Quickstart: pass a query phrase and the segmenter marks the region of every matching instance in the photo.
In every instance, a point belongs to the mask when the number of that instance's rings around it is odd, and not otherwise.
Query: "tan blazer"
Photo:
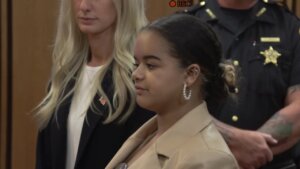
[[[206,103],[202,103],[180,119],[171,127],[157,139],[155,143],[150,146],[148,150],[134,161],[127,169],[237,169],[239,168],[234,158],[222,137],[212,122],[212,119],[207,110]],[[148,121],[131,136],[128,139],[106,167],[106,169],[114,169],[119,164],[125,161],[128,156],[151,134],[157,130],[156,116]]]

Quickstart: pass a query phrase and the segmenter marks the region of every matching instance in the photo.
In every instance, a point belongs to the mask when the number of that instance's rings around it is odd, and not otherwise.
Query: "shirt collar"
[[[255,6],[254,6],[252,11],[251,18],[249,18],[257,21],[264,22],[272,24],[275,24],[276,18],[275,14],[274,13],[268,6],[269,5],[265,3],[260,0],[259,0]],[[203,3],[204,1],[205,5],[205,12],[206,14],[204,18],[205,21],[210,22],[218,21],[220,16],[222,15],[221,12],[220,8],[221,8],[217,1],[218,0],[205,0],[201,2]]]

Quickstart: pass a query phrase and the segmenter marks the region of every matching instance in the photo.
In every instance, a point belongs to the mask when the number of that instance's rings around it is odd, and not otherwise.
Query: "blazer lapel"
[[[156,118],[157,117],[153,117],[153,118],[149,120],[132,135],[130,136],[118,151],[113,158],[106,167],[105,169],[113,169],[121,163],[125,162],[125,161],[128,157],[146,138],[148,136],[152,133],[157,129]]]
[[[80,161],[84,153],[84,151],[96,126],[100,123],[102,123],[103,118],[109,110],[107,105],[101,103],[100,98],[102,97],[98,94],[96,94],[93,100],[93,108],[89,108],[87,112],[86,118],[84,122],[81,134],[81,136],[76,159],[75,168]],[[113,92],[112,79],[111,70],[108,70],[103,80],[102,85],[103,89],[110,100],[112,103]]]
[[[86,116],[83,126],[81,134],[81,136],[77,154],[75,166],[77,166],[77,165],[82,157],[82,156],[92,134],[94,130],[98,123],[102,123],[101,120],[102,118],[103,120],[103,114],[100,114],[96,112],[94,112],[90,109],[89,109]],[[101,106],[96,106],[98,110],[103,111],[107,110],[105,106],[104,108],[101,104]],[[94,99],[95,100],[99,100],[100,98],[97,94]]]
[[[162,135],[159,137],[156,143],[156,150],[157,154],[167,159],[173,155],[180,146],[190,138],[198,133],[203,129],[210,123],[211,123],[211,117],[208,112],[207,109],[205,101],[204,103],[203,103],[192,110],[180,119],[170,128]]]
[[[72,95],[70,95],[60,104],[58,109],[56,113],[55,113],[50,122],[51,123],[51,133],[55,133],[51,139],[51,145],[55,145],[53,149],[52,148],[53,154],[52,152],[53,156],[52,157],[54,166],[53,167],[58,169],[63,168],[65,167],[66,151],[67,130],[67,121],[70,107],[72,98]],[[73,87],[75,83],[75,80],[71,80],[68,84],[64,93],[63,92],[64,97],[70,90],[72,86]]]
[[[124,162],[125,162],[126,158],[140,145],[143,140],[139,139],[130,139],[126,141],[113,158],[106,167],[105,169],[113,169],[120,164]]]
[[[183,144],[186,140],[195,135],[207,126],[211,122],[211,118],[207,110],[206,104],[205,102],[195,108],[188,113],[178,121],[162,135],[157,139],[156,143],[149,147],[149,149],[136,161],[132,163],[132,168],[140,168],[148,165],[152,169],[161,169],[165,161],[169,159],[181,144]],[[123,145],[107,166],[105,169],[113,169],[121,163],[123,163],[130,154],[150,135],[157,130],[156,116],[148,121],[133,134]]]
[[[155,146],[154,145],[150,147],[149,148],[149,149],[145,151],[145,153],[140,156],[137,160],[138,161],[133,162],[129,168],[138,169],[162,169],[163,164],[161,162],[160,156],[157,154]]]

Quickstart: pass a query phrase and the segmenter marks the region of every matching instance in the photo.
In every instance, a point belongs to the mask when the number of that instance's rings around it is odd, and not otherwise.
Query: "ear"
[[[189,65],[186,69],[186,73],[185,73],[186,75],[185,82],[187,85],[189,87],[196,83],[197,79],[199,79],[201,72],[200,66],[197,64],[193,64]]]

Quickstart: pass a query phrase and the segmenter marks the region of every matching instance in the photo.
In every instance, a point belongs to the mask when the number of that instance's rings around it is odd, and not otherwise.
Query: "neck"
[[[94,35],[95,34],[91,35],[89,33],[88,37],[89,45],[90,45],[91,57],[88,63],[89,66],[99,66],[104,64],[112,57],[114,46],[114,29],[110,29],[100,34]]]
[[[220,6],[225,8],[236,9],[249,9],[254,6],[257,2],[257,0],[217,0]]]

